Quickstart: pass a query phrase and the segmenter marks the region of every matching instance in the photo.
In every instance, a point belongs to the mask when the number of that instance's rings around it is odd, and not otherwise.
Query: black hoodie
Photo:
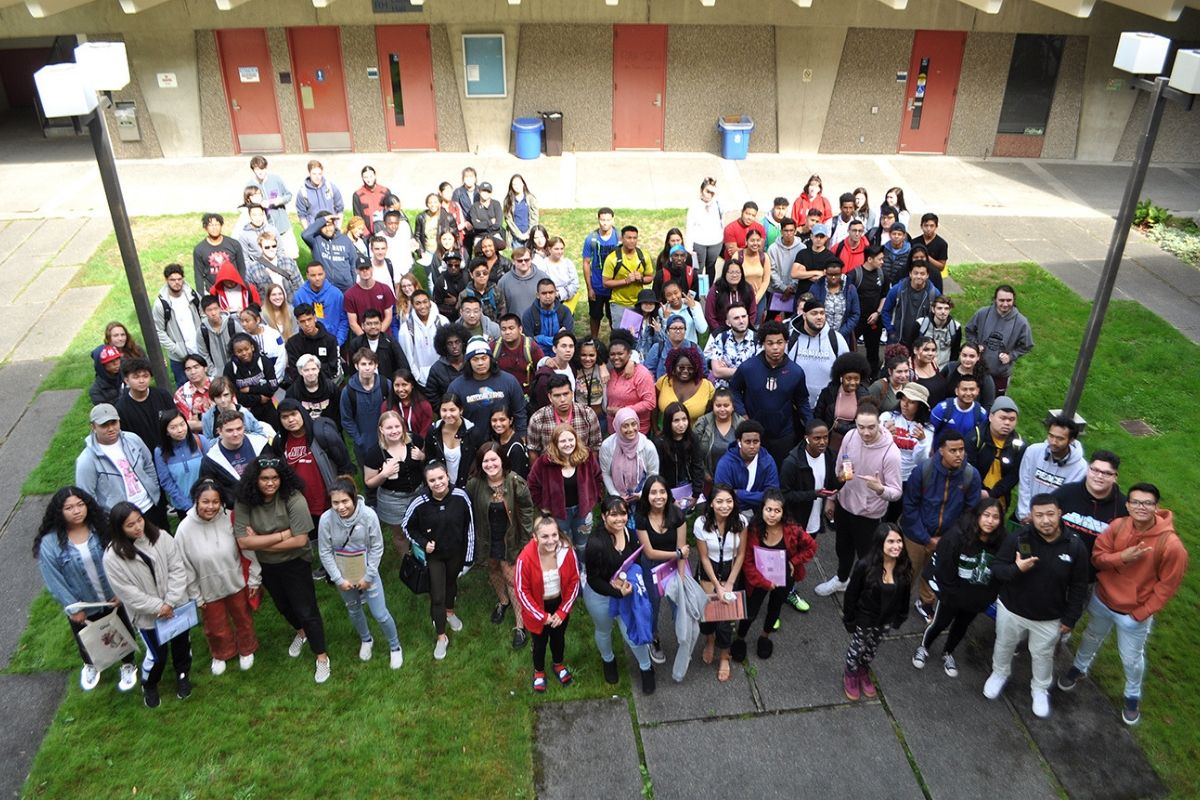
[[[1008,534],[998,551],[992,565],[993,576],[1000,584],[999,599],[1009,611],[1026,619],[1038,621],[1057,620],[1072,629],[1082,614],[1086,598],[1090,561],[1085,545],[1071,531],[1063,530],[1053,542],[1047,542],[1030,524],[1018,532]],[[1021,572],[1014,562],[1020,545],[1027,546],[1029,555],[1039,559],[1027,572]]]
[[[1054,496],[1058,499],[1062,514],[1061,525],[1064,531],[1070,531],[1076,534],[1086,547],[1089,555],[1089,581],[1095,581],[1096,571],[1090,557],[1096,540],[1112,520],[1118,517],[1128,516],[1125,496],[1115,484],[1108,498],[1099,500],[1093,497],[1088,490],[1084,481],[1065,484],[1053,492]]]
[[[288,379],[293,382],[300,380],[295,364],[301,355],[308,354],[316,356],[322,364],[322,374],[331,381],[338,382],[341,376],[341,368],[340,351],[336,337],[328,331],[322,323],[317,321],[315,336],[307,336],[302,332],[298,332],[286,341],[285,347],[288,363],[287,371]]]

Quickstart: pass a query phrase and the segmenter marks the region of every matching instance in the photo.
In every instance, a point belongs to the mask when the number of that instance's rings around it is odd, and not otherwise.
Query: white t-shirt
[[[444,449],[445,462],[449,478],[452,485],[457,482],[462,458],[462,451],[461,446],[452,448],[446,446]]]
[[[826,480],[826,467],[824,454],[814,457],[805,450],[805,455],[814,477],[814,490],[819,491],[823,488]],[[824,502],[819,497],[814,500],[811,512],[804,529],[811,534],[821,531],[821,514]]]
[[[72,542],[72,546],[78,551],[84,567],[88,579],[98,597],[104,598],[106,597],[102,582],[91,553],[89,541],[85,541],[81,543],[76,543]]]
[[[187,296],[181,293],[180,297],[170,297],[169,303],[172,311],[173,319],[178,324],[183,340],[188,352],[196,352],[196,343],[197,329],[192,316],[192,308]]]
[[[561,593],[559,572],[557,567],[549,570],[543,570],[543,599],[549,599],[557,596]]]
[[[146,511],[153,505],[147,491],[142,484],[131,464],[126,457],[123,449],[119,443],[109,445],[99,444],[100,449],[112,462],[120,472],[124,480],[125,490],[127,500],[141,510]]]
[[[740,542],[740,534],[732,531],[727,533],[723,538],[719,532],[706,530],[704,515],[695,519],[693,531],[696,540],[704,542],[707,548],[709,559],[716,563],[732,562],[736,556]],[[724,539],[724,548],[722,548],[722,539]]]

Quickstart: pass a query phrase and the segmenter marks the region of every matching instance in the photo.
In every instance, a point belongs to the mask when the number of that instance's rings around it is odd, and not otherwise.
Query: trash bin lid
[[[753,120],[749,116],[743,115],[741,116],[724,116],[718,119],[718,127],[724,130],[731,130],[748,131],[753,130],[754,126]]]
[[[547,111],[543,112],[539,112],[541,117],[544,119],[559,119],[563,117],[563,113],[560,111]]]
[[[540,131],[543,127],[543,123],[541,119],[532,117],[519,117],[514,120],[512,124],[513,130]]]

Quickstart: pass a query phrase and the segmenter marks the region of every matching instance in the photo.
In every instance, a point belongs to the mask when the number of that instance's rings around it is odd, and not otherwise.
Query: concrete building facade
[[[1190,48],[1200,44],[1200,14],[1193,0],[595,0],[180,0],[0,0],[0,113],[32,114],[31,74],[43,64],[68,59],[76,40],[124,40],[133,80],[113,101],[136,104],[139,138],[113,142],[119,157],[145,158],[271,152],[381,151],[407,149],[485,152],[510,149],[512,118],[553,110],[563,113],[563,148],[573,152],[630,148],[719,153],[718,118],[748,116],[755,121],[749,151],[878,154],[911,152],[1110,161],[1131,159],[1146,100],[1111,63],[1121,31],[1152,30]],[[1168,106],[1154,156],[1161,162],[1199,162],[1200,116]]]

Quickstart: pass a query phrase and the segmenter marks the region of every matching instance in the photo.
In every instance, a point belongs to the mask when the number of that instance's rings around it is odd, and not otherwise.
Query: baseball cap
[[[492,192],[493,188],[490,182],[481,182],[478,186],[478,191],[483,192]]]
[[[105,364],[121,358],[122,354],[120,350],[114,346],[110,345],[106,345],[101,348],[99,355],[99,360],[101,364]]]
[[[810,234],[814,236],[819,235],[828,237],[830,235],[828,226],[822,222],[812,226]]]
[[[907,233],[906,226],[901,222],[897,221],[890,227],[889,232],[898,231],[903,233]]]
[[[92,424],[103,424],[114,421],[119,420],[119,414],[112,404],[102,403],[95,406],[90,412],[89,419]]]

